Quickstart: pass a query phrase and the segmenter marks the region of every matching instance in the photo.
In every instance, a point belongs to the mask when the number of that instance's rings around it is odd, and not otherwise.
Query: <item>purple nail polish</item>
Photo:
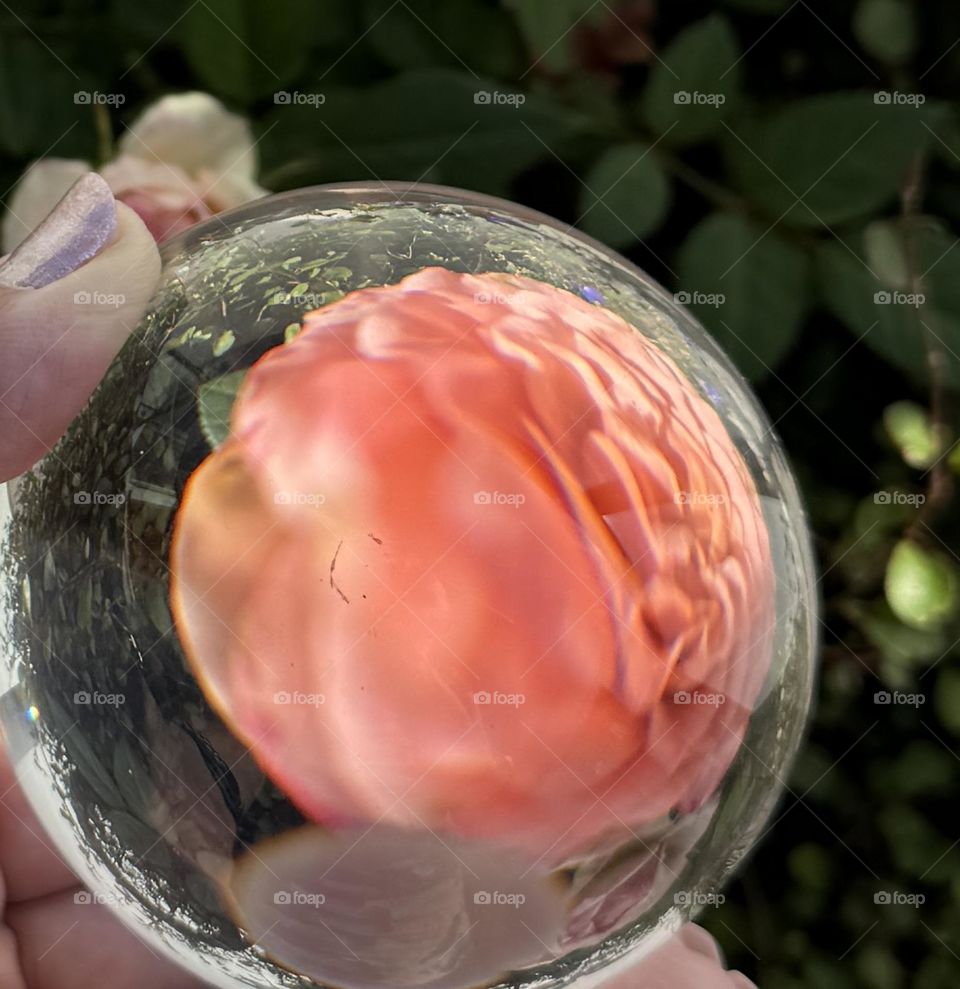
[[[9,256],[0,266],[0,287],[39,288],[58,280],[78,268],[97,254],[110,239],[116,230],[117,218],[114,197],[107,183],[92,171],[78,180],[45,219]]]

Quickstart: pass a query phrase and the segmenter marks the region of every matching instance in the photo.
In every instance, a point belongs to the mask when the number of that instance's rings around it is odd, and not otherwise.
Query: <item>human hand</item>
[[[38,229],[0,265],[0,480],[11,478],[28,468],[49,450],[84,403],[140,316],[159,279],[159,256],[153,239],[135,213],[118,204],[100,178],[91,175],[77,183]],[[52,847],[16,784],[13,769],[0,751],[0,988],[5,989],[88,989],[98,985],[114,989],[195,989],[198,985],[127,932],[104,906],[74,899],[81,886]]]

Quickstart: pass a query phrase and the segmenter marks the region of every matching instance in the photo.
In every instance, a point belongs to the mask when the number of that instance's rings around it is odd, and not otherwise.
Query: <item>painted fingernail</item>
[[[107,183],[97,173],[91,172],[78,180],[43,221],[9,256],[0,266],[0,287],[40,288],[62,278],[94,257],[113,236],[118,223],[114,197]]]

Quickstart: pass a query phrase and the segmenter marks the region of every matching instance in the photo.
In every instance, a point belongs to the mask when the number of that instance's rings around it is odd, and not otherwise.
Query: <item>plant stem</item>
[[[748,207],[745,201],[722,185],[704,176],[677,156],[670,154],[663,154],[661,159],[665,167],[681,181],[717,207],[742,212],[748,211]]]
[[[940,448],[940,454],[928,473],[926,500],[906,534],[909,539],[922,539],[922,532],[951,500],[954,486],[946,455],[950,434],[950,425],[946,399],[947,355],[938,336],[923,317],[921,306],[913,309],[914,328],[924,341],[930,392],[930,415],[932,427]],[[901,191],[901,221],[910,292],[919,297],[924,297],[924,277],[921,271],[921,258],[918,240],[918,220],[922,207],[925,185],[926,155],[919,151],[912,162]]]
[[[109,112],[103,104],[95,104],[94,109],[94,118],[97,142],[98,167],[106,164],[113,156],[113,135]]]

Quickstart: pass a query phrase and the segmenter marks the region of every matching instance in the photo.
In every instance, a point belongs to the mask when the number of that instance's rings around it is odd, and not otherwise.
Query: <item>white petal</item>
[[[239,206],[268,194],[269,191],[261,187],[250,178],[229,173],[219,174],[210,169],[202,169],[198,174],[196,181],[204,200],[211,210],[216,213]]]
[[[39,160],[30,165],[20,180],[9,203],[2,225],[2,253],[10,253],[30,234],[51,211],[78,179],[91,170],[88,163],[77,160],[51,158]]]
[[[146,192],[176,204],[189,204],[201,197],[197,183],[179,166],[155,160],[148,160],[125,152],[104,165],[100,173],[116,197],[121,199],[131,192]]]
[[[149,107],[133,124],[120,141],[120,152],[179,166],[193,177],[203,170],[210,170],[218,179],[228,176],[252,182],[257,170],[257,158],[249,124],[244,118],[228,111],[218,100],[206,93],[192,92],[168,96]]]

